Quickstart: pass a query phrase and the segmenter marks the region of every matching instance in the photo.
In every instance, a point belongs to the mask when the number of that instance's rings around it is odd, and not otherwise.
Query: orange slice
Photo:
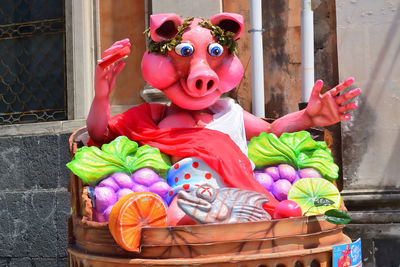
[[[118,240],[120,235],[114,234],[112,229],[116,229],[119,227],[118,224],[118,218],[121,208],[122,205],[126,203],[126,202],[131,196],[131,194],[127,194],[119,199],[114,205],[110,213],[108,223],[109,221],[109,229],[115,241],[119,244],[122,242]]]
[[[128,251],[136,252],[140,252],[140,246],[141,230],[144,226],[155,227],[159,227],[166,226],[166,221],[167,209],[162,199],[156,194],[149,192],[136,192],[126,195],[119,199],[112,209],[109,218],[109,229],[115,241],[124,249]]]

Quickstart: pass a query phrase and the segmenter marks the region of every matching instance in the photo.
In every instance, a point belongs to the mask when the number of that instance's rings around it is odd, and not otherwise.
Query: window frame
[[[94,71],[99,53],[99,22],[98,24],[99,13],[97,0],[84,1],[80,0],[65,0],[65,15],[66,41],[65,45],[66,77],[67,111],[67,120],[44,122],[36,122],[23,124],[3,125],[0,126],[0,137],[42,134],[53,134],[67,132],[72,132],[81,127],[85,126],[87,117],[94,94]]]

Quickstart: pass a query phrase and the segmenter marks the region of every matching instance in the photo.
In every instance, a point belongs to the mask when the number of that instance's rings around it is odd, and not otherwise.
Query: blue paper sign
[[[362,260],[361,243],[361,239],[358,239],[358,240],[352,243],[334,246],[333,247],[333,259],[332,266],[335,267],[357,267],[362,266]]]

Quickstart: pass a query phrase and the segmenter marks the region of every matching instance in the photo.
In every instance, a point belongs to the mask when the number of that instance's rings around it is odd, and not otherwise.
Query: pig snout
[[[219,79],[217,74],[205,63],[198,63],[193,65],[187,79],[187,93],[194,97],[200,97],[205,96],[212,93],[218,88],[219,84]]]

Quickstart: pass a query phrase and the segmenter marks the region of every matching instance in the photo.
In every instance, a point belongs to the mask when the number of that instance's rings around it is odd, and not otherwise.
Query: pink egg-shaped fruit
[[[109,187],[96,187],[94,191],[95,191],[95,205],[96,211],[100,213],[101,214],[108,206],[113,205],[116,203],[117,199],[116,195],[113,189]]]
[[[301,169],[298,171],[298,175],[302,178],[319,178],[323,177],[321,175],[316,169],[312,168],[303,168],[305,169]]]
[[[266,167],[264,171],[273,178],[274,181],[276,181],[280,179],[280,176],[279,171],[277,167]]]
[[[116,173],[112,175],[112,177],[121,189],[122,188],[132,188],[132,187],[134,184],[130,176],[124,173]]]
[[[119,190],[119,186],[118,185],[113,178],[114,177],[110,177],[108,178],[107,178],[101,181],[97,186],[100,187],[108,187],[112,188],[115,192]]]
[[[302,211],[300,207],[296,202],[289,200],[284,200],[280,202],[279,202],[274,212],[273,217],[274,219],[278,219],[294,217],[298,217],[302,216]]]
[[[274,195],[279,201],[282,201],[287,199],[287,195],[289,190],[291,186],[291,184],[288,180],[284,179],[278,179],[272,186],[271,191]]]
[[[167,183],[163,181],[160,181],[155,183],[149,187],[149,191],[155,193],[160,196],[160,197],[165,198],[168,192],[171,188]]]
[[[285,179],[289,181],[289,182],[293,182],[296,178],[296,170],[291,166],[287,164],[281,164],[279,165],[278,166],[279,173],[280,175],[280,179]]]
[[[256,172],[254,175],[256,179],[266,190],[270,191],[271,187],[274,182],[273,178],[268,174],[263,172]]]
[[[117,193],[117,195],[118,199],[119,199],[124,196],[128,194],[135,192],[133,191],[132,190],[127,188],[122,188],[124,189],[120,189]]]
[[[149,192],[149,191],[148,187],[147,187],[143,185],[137,184],[135,184],[132,188],[133,191],[136,192]]]
[[[134,173],[132,175],[133,180],[138,184],[144,185],[145,186],[149,186],[159,181],[161,179],[160,178],[156,172],[151,169],[147,168],[143,168],[139,170],[138,170]]]

